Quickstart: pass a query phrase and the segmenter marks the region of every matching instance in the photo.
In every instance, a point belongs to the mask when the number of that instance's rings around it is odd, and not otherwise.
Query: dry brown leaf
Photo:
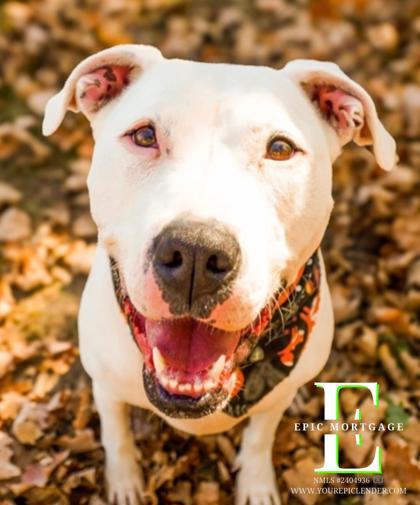
[[[80,430],[85,428],[89,421],[91,417],[92,413],[92,400],[91,391],[89,387],[84,387],[79,393],[79,402],[77,408],[76,414],[73,422],[73,426],[76,430]]]
[[[96,245],[89,245],[82,241],[78,240],[73,243],[68,252],[64,258],[64,260],[74,273],[78,273],[85,274],[89,272],[93,259],[96,249]]]
[[[16,302],[10,284],[4,279],[0,279],[0,320],[1,320],[10,314]]]
[[[0,181],[0,206],[7,204],[14,204],[18,202],[22,199],[22,193],[10,184],[6,183],[7,182]]]
[[[220,501],[220,490],[218,482],[200,482],[198,490],[194,496],[194,503],[197,505],[219,505]]]
[[[349,432],[341,433],[340,436],[340,448],[342,448],[348,461],[356,468],[364,466],[363,464],[373,452],[375,445],[373,432],[366,431],[362,433],[362,442],[360,446],[356,446],[356,437],[354,433]],[[369,464],[370,460],[366,463]]]
[[[384,343],[379,348],[378,355],[383,367],[387,374],[392,380],[396,384],[401,387],[406,387],[408,383],[408,379],[403,373],[403,371],[399,368],[398,363],[396,359],[391,352],[391,350],[388,344]]]
[[[30,236],[31,232],[31,222],[27,213],[19,209],[13,207],[4,211],[0,216],[0,241],[15,241],[22,240]]]
[[[404,430],[401,433],[401,437],[407,441],[412,443],[416,447],[420,447],[420,420],[412,417],[404,426]]]
[[[299,461],[291,468],[283,472],[283,477],[289,488],[294,487],[319,489],[322,485],[314,482],[313,475],[314,477],[314,469],[323,465],[317,463],[311,458],[306,458]],[[315,491],[315,494],[304,493],[295,495],[299,500],[306,505],[312,505],[316,503],[318,498]]]
[[[1,460],[0,461],[0,481],[3,480],[7,480],[18,476],[22,473],[21,472],[20,468],[13,464],[7,461]]]
[[[43,428],[46,422],[47,412],[41,404],[37,404],[33,402],[27,401],[22,407],[12,426],[12,432],[18,441],[24,444],[33,445],[43,436]]]
[[[31,420],[19,421],[15,421],[13,429],[13,433],[19,442],[25,444],[34,445],[39,438],[42,437],[43,433],[39,426],[35,422]]]
[[[360,303],[360,294],[354,291],[349,289],[342,285],[337,284],[332,286],[331,292],[334,311],[335,318],[337,323],[339,323],[353,318],[357,313]]]
[[[86,486],[87,485],[94,488],[96,481],[96,468],[87,468],[71,474],[69,478],[66,481],[62,489],[68,493],[74,488],[82,485]]]
[[[45,467],[39,463],[35,463],[28,466],[22,476],[21,482],[24,484],[35,485],[33,486],[43,487],[47,484],[48,480],[48,474]]]
[[[8,351],[0,351],[0,378],[1,378],[5,375],[12,369],[13,365],[13,355]]]
[[[20,410],[22,406],[25,401],[25,396],[24,396],[13,391],[4,393],[1,397],[0,406],[0,417],[3,421],[15,418]]]
[[[83,453],[92,451],[96,449],[100,446],[98,442],[95,438],[93,430],[89,428],[86,428],[82,430],[75,430],[75,434],[73,436],[65,435],[61,436],[57,441],[60,446],[70,450],[73,453]]]
[[[393,440],[386,448],[386,455],[384,463],[384,474],[387,482],[391,482],[397,480],[400,485],[412,491],[420,492],[420,462],[415,459],[408,444],[399,443]]]
[[[10,462],[13,452],[11,448],[12,441],[10,437],[4,432],[0,430],[0,480],[7,480],[18,476],[22,473],[19,467]]]
[[[192,505],[192,487],[191,482],[187,481],[179,481],[175,486],[173,490],[168,493],[168,498],[173,502],[180,503],[184,505]]]
[[[227,436],[223,435],[219,435],[216,439],[218,448],[221,452],[230,466],[233,466],[236,458],[237,453],[235,448],[231,441]]]
[[[58,381],[58,377],[57,375],[45,372],[42,372],[37,376],[32,393],[31,392],[30,398],[36,400],[42,399],[54,388]]]
[[[75,236],[80,238],[84,238],[95,237],[97,232],[96,225],[88,213],[82,215],[75,219],[72,226],[72,230]]]

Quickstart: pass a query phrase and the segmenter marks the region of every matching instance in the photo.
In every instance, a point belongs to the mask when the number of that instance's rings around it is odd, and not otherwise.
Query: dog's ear
[[[362,87],[352,80],[334,63],[311,60],[296,60],[287,64],[283,69],[292,80],[302,87],[310,99],[316,106],[325,120],[333,127],[337,134],[341,145],[344,145],[352,140],[359,145],[373,145],[374,155],[380,167],[386,170],[391,170],[397,162],[395,141],[387,131],[379,120],[375,106],[370,96]]]
[[[156,62],[164,58],[159,50],[151,46],[128,44],[106,49],[87,58],[77,65],[67,79],[62,90],[50,99],[46,107],[43,124],[43,135],[51,135],[60,125],[68,109],[75,112],[82,111],[89,120],[107,103],[121,93],[135,77]]]

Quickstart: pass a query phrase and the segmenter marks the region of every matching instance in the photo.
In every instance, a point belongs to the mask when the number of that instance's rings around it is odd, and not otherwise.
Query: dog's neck
[[[321,275],[318,249],[301,268],[295,281],[286,288],[279,289],[271,302],[262,310],[254,323],[250,332],[240,341],[238,351],[241,346],[248,349],[244,354],[248,357],[239,363],[236,371],[237,383],[231,398],[224,408],[224,412],[234,417],[240,417],[246,414],[250,407],[257,403],[279,383],[287,377],[296,364],[314,325],[314,320],[319,307],[320,295],[320,279]],[[111,271],[114,289],[119,306],[124,312],[124,298],[115,261],[110,257]]]

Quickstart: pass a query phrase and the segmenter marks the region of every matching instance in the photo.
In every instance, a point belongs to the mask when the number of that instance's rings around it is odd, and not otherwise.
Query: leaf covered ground
[[[61,129],[50,139],[41,137],[40,124],[45,103],[60,87],[71,70],[82,58],[114,43],[136,42],[157,45],[167,57],[279,66],[296,57],[333,60],[366,88],[375,100],[385,125],[397,140],[400,160],[398,170],[385,174],[377,167],[370,152],[354,147],[347,148],[334,166],[335,209],[323,244],[336,316],[336,334],[333,352],[318,381],[378,382],[381,390],[380,409],[374,409],[366,396],[348,389],[339,397],[344,418],[350,418],[360,404],[365,417],[373,421],[404,422],[404,432],[373,434],[356,450],[353,435],[343,436],[340,460],[345,466],[359,466],[371,460],[374,445],[383,446],[385,487],[406,487],[407,495],[371,496],[292,495],[288,490],[295,485],[315,487],[312,470],[322,462],[322,433],[295,433],[293,422],[322,420],[323,398],[312,383],[304,387],[280,424],[273,454],[283,504],[317,503],[406,505],[420,503],[419,351],[420,347],[420,160],[420,10],[417,0],[298,0],[189,1],[181,0],[3,1],[0,5],[0,468],[0,502],[4,504],[105,504],[103,474],[104,455],[99,442],[99,420],[92,401],[89,381],[79,364],[77,344],[76,317],[79,299],[95,246],[95,227],[89,215],[85,180],[93,145],[85,119],[69,113]],[[231,469],[243,427],[226,434],[198,439],[173,430],[148,412],[133,412],[133,424],[141,454],[150,503],[211,505],[233,503],[234,473]]]

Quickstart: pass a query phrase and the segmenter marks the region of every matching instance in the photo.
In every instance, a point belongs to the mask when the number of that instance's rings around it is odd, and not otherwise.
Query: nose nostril
[[[171,269],[180,268],[178,267],[182,266],[183,260],[182,254],[179,250],[175,250],[169,257],[162,260],[162,264],[166,267],[170,268]]]
[[[222,258],[215,254],[212,254],[208,259],[206,265],[206,269],[210,272],[214,274],[225,274],[229,270],[229,266],[227,262]]]

